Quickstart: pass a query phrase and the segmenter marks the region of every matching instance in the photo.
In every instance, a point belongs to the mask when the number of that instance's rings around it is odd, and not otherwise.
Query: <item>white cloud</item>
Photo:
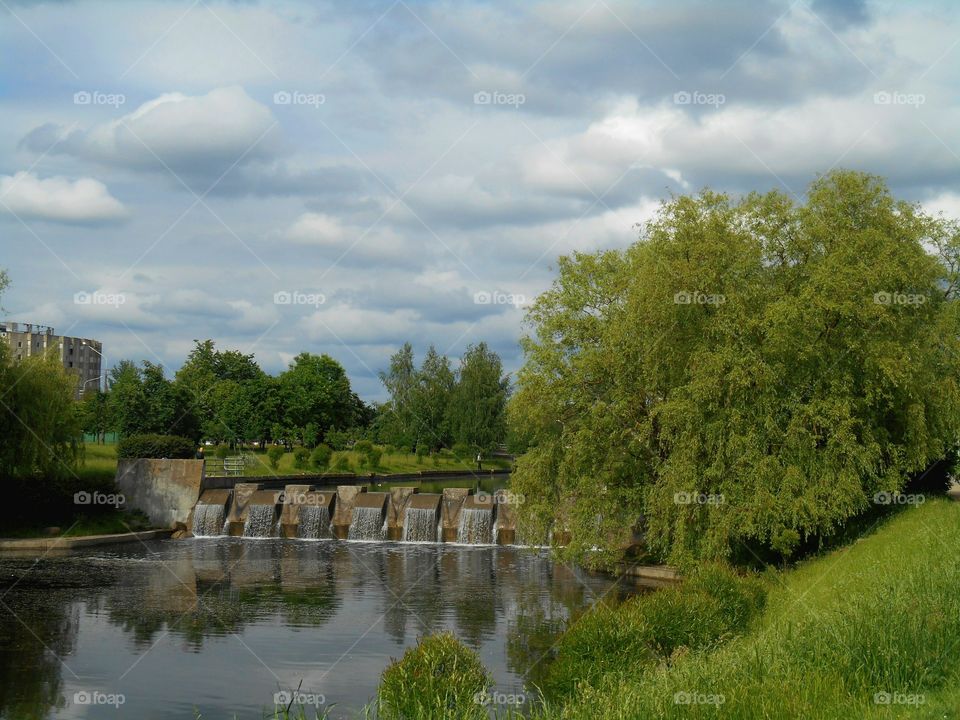
[[[302,214],[285,232],[285,237],[294,242],[309,244],[327,245],[340,243],[344,236],[344,230],[338,219],[322,213],[307,212]]]
[[[122,219],[128,215],[122,203],[112,196],[104,184],[91,178],[81,178],[74,180],[59,176],[42,179],[30,172],[22,171],[12,176],[0,175],[0,212],[5,210],[25,219],[38,219],[62,223],[92,223],[114,221]]]

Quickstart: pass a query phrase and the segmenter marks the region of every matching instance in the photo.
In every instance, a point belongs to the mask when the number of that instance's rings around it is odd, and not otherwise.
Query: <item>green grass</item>
[[[572,698],[540,710],[539,718],[706,718],[733,717],[745,720],[787,719],[832,720],[839,718],[956,718],[960,699],[960,503],[933,498],[920,506],[899,511],[858,541],[781,573],[770,573],[767,609],[746,633],[713,649],[676,653],[667,661],[654,666],[641,660],[592,684],[580,686]],[[902,702],[889,704],[875,702],[889,694]],[[923,703],[903,704],[911,696]],[[684,703],[693,696],[698,702]]]
[[[30,526],[5,530],[0,535],[6,538],[68,537],[76,537],[107,534],[117,534],[150,529],[151,525],[145,516],[138,512],[128,512],[117,510],[106,510],[92,515],[80,515],[59,525],[59,532],[55,533],[46,532],[49,526]]]
[[[385,474],[440,470],[473,470],[476,466],[475,461],[457,459],[448,449],[437,454],[436,463],[431,455],[420,459],[417,455],[407,452],[396,452],[383,455],[379,466],[375,469],[361,463],[361,454],[350,451],[335,452],[333,461],[345,456],[350,464],[349,472],[360,474]],[[86,442],[84,463],[77,473],[83,479],[114,479],[117,464],[115,444],[101,445]],[[281,475],[292,476],[317,473],[316,468],[299,469],[294,467],[293,452],[288,452],[282,456],[277,470],[272,470],[265,452],[247,449],[241,453],[247,458],[244,475],[248,477]],[[483,470],[508,469],[512,466],[507,459],[489,459],[483,461]],[[222,461],[214,456],[214,448],[208,447],[206,455],[208,472],[216,473],[218,468],[222,468]]]

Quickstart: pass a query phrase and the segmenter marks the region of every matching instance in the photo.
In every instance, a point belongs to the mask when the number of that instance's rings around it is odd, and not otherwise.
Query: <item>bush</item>
[[[117,458],[156,458],[187,459],[195,457],[196,449],[192,440],[181,436],[152,434],[129,435],[119,441],[117,448]]]
[[[350,432],[335,430],[330,430],[325,435],[324,440],[326,444],[330,446],[333,450],[340,451],[346,450],[351,439]]]
[[[722,565],[712,564],[695,569],[679,586],[666,588],[630,599],[618,606],[596,605],[570,626],[557,642],[555,659],[545,672],[543,691],[550,700],[567,697],[581,684],[594,686],[608,676],[634,674],[645,665],[667,662],[682,648],[693,650],[705,649],[745,629],[751,620],[761,612],[765,603],[766,589],[757,577],[741,577]]]
[[[368,440],[358,440],[353,446],[353,450],[358,453],[362,455],[366,455],[370,453],[373,449],[373,444]]]
[[[383,673],[378,691],[378,716],[387,720],[402,719],[444,720],[449,717],[482,719],[487,717],[485,706],[477,702],[476,694],[485,693],[492,682],[492,678],[482,664],[477,654],[458,641],[452,633],[446,632],[424,637],[400,659],[391,663]]]
[[[332,468],[336,471],[339,472],[351,472],[351,466],[350,457],[344,453],[337,453],[334,457]]]
[[[227,458],[230,454],[230,449],[229,445],[225,444],[219,444],[215,449],[215,456],[218,458],[223,459]]]
[[[453,445],[452,450],[454,456],[461,461],[471,461],[475,455],[473,448],[469,445],[465,443],[457,443]]]
[[[319,444],[313,451],[310,458],[311,464],[318,470],[325,470],[330,464],[333,453],[329,445],[323,444]]]
[[[279,463],[285,452],[283,447],[278,445],[272,445],[267,449],[267,454],[270,465],[273,470],[277,470],[279,466]]]
[[[302,446],[300,446],[295,448],[293,452],[294,460],[294,467],[298,469],[305,469],[308,467],[310,458],[310,450]]]
[[[368,461],[371,468],[375,469],[379,467],[382,459],[383,454],[381,450],[375,448],[365,455]]]

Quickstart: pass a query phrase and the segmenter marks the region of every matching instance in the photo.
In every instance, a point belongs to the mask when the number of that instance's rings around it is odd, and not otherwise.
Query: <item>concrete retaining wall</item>
[[[121,493],[125,496],[126,507],[137,509],[145,513],[154,525],[171,527],[178,522],[187,523],[192,510],[200,496],[203,479],[203,461],[178,459],[119,459],[116,482]]]

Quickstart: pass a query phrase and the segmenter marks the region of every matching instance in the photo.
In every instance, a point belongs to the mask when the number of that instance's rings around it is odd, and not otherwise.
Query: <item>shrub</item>
[[[300,446],[295,448],[293,452],[294,460],[294,467],[298,469],[306,469],[308,466],[310,458],[310,449]]]
[[[312,466],[320,470],[325,470],[330,464],[333,452],[329,445],[323,444],[319,444],[313,451],[310,458]]]
[[[267,449],[267,454],[270,465],[273,470],[277,470],[281,459],[285,452],[283,447],[279,445],[272,445]]]
[[[192,440],[181,436],[152,434],[129,435],[118,442],[117,453],[117,458],[161,458],[184,459],[195,457],[196,449]]]
[[[324,441],[334,450],[339,451],[346,450],[351,439],[350,435],[347,431],[331,430],[325,434]]]
[[[493,679],[482,664],[477,654],[458,641],[452,633],[444,632],[420,639],[416,647],[409,649],[402,658],[391,663],[383,673],[378,691],[378,716],[387,720],[402,719],[444,720],[449,717],[482,719],[487,717],[485,706],[477,701],[477,694],[485,694]]]
[[[365,455],[368,461],[371,468],[375,469],[379,467],[382,459],[383,454],[381,450],[375,448]]]
[[[230,449],[229,445],[225,444],[219,444],[215,449],[215,456],[218,458],[223,459],[227,458],[230,454]]]
[[[336,471],[339,472],[351,472],[351,466],[350,457],[344,453],[337,453],[334,457],[332,468]]]
[[[465,443],[455,443],[452,448],[453,455],[461,461],[468,461],[472,460],[475,454],[473,448],[469,445]]]
[[[370,453],[373,449],[373,444],[368,440],[358,440],[353,446],[353,450],[358,453],[362,455],[366,455]]]
[[[572,624],[557,642],[555,659],[546,670],[542,689],[550,700],[569,696],[581,684],[594,686],[606,677],[637,673],[643,666],[668,661],[680,649],[698,650],[708,648],[738,632],[744,631],[749,623],[764,608],[766,593],[763,583],[755,577],[739,577],[730,569],[717,563],[695,569],[679,586],[666,588],[630,599],[618,606],[597,605]]]
[[[418,462],[423,463],[425,458],[429,451],[428,447],[424,444],[421,443],[416,446],[415,452]]]

